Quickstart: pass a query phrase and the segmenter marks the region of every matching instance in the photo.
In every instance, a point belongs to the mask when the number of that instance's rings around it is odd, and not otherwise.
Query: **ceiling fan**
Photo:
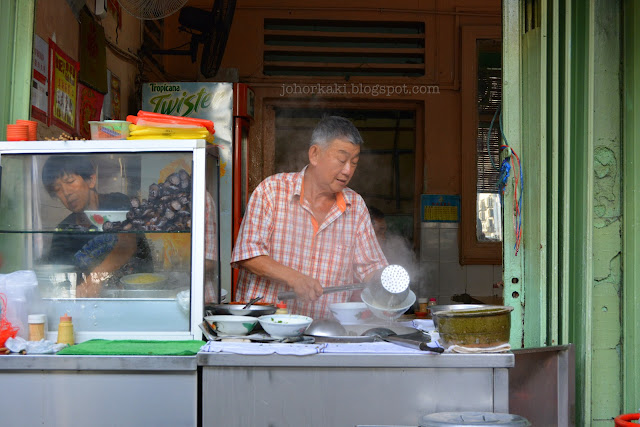
[[[211,12],[190,6],[181,8],[178,20],[180,25],[178,30],[190,33],[191,37],[188,50],[153,50],[151,54],[160,55],[187,55],[191,57],[192,62],[196,62],[199,43],[204,45],[200,65],[200,72],[204,77],[209,78],[217,74],[225,49],[236,5],[236,0],[215,0]]]

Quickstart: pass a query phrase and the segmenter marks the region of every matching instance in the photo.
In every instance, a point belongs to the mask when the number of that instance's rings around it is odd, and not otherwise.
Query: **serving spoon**
[[[264,298],[262,297],[264,296],[258,296],[260,297],[256,297],[250,300],[242,309],[248,309],[250,306],[259,301]]]

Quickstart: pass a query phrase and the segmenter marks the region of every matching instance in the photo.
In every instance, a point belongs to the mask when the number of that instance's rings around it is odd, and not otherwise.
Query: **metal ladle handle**
[[[250,300],[242,309],[247,309],[255,303],[263,299],[263,296],[258,296],[260,297],[256,297]]]
[[[333,287],[323,288],[323,295],[331,293],[346,291],[361,290],[367,285],[364,283],[357,283],[359,284],[354,284],[338,286]],[[277,299],[283,301],[281,300],[286,300],[297,299],[297,294],[292,291],[285,291],[287,292],[282,292],[278,294]]]

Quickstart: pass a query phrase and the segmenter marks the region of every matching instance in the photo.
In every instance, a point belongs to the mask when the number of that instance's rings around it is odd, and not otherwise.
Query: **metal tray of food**
[[[260,316],[274,314],[277,309],[274,305],[256,303],[245,309],[243,307],[247,304],[243,302],[241,303],[219,304],[205,306],[205,312],[209,315],[239,315],[259,317]]]

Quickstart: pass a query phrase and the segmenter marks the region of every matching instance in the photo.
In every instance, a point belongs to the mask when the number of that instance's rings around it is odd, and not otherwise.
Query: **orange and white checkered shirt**
[[[217,225],[215,201],[209,191],[205,191],[205,259],[207,260],[218,261],[217,244]],[[217,302],[216,283],[214,283],[216,278],[210,273],[205,273],[204,293],[205,303],[207,304]]]
[[[277,293],[292,290],[284,284],[256,275],[240,267],[237,262],[265,255],[284,265],[320,281],[324,288],[362,282],[369,273],[385,267],[387,262],[377,241],[365,202],[357,193],[348,188],[336,194],[336,202],[322,223],[318,225],[313,215],[309,203],[303,198],[303,178],[306,167],[301,172],[277,174],[266,179],[255,189],[248,204],[231,259],[232,266],[239,269],[237,300],[246,301],[257,296],[264,296],[264,302],[277,303]],[[328,317],[330,303],[349,301],[351,292],[339,292],[324,295],[314,303],[295,300],[287,301],[289,313],[306,315],[318,319]]]

